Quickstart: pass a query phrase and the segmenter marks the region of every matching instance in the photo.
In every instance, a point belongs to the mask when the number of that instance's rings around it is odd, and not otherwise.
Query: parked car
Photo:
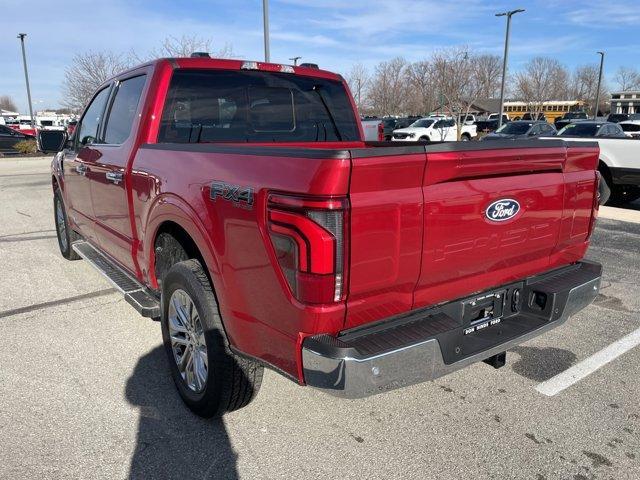
[[[205,418],[244,407],[257,395],[265,365],[297,383],[340,397],[364,397],[437,378],[484,359],[496,368],[505,364],[505,351],[558,326],[597,298],[603,267],[584,258],[595,223],[598,148],[588,144],[577,150],[570,141],[456,144],[394,146],[366,144],[344,78],[331,72],[305,67],[199,57],[160,59],[128,70],[101,84],[83,114],[71,142],[63,131],[40,131],[41,150],[56,153],[51,165],[56,231],[61,255],[70,260],[83,258],[107,276],[139,313],[159,320],[170,373],[184,404]]]
[[[617,124],[608,122],[586,121],[582,121],[567,125],[556,135],[569,139],[573,142],[588,142],[597,141],[599,148],[599,160],[598,169],[601,175],[600,187],[600,204],[621,205],[640,198],[640,165],[637,160],[640,156],[640,143],[628,135],[625,131],[622,123]]]
[[[471,125],[475,124],[476,120],[476,119],[475,115],[471,114],[469,114],[461,116],[461,119],[462,123],[467,125]]]
[[[382,120],[377,118],[372,119],[365,119],[361,120],[361,123],[365,138],[366,141],[384,141],[384,125]]]
[[[475,125],[478,133],[486,134],[495,131],[498,127],[498,120],[496,119],[492,120],[488,120],[476,120]],[[507,123],[503,123],[503,125],[505,124]]]
[[[521,119],[521,120],[530,121],[545,121],[546,123],[546,118],[544,114],[545,113],[539,112],[534,114],[534,113],[527,112],[525,113],[524,113]]]
[[[488,134],[481,139],[484,140],[511,140],[533,138],[544,136],[551,136],[556,134],[556,129],[546,121],[529,121],[521,120],[519,121],[513,121],[503,125],[494,132]]]
[[[393,141],[457,141],[457,128],[455,120],[448,118],[432,118],[428,117],[419,120],[413,123],[408,127],[401,129],[394,130],[393,135]],[[477,136],[477,130],[475,125],[463,125],[461,128],[461,141],[468,141]]]
[[[626,120],[628,121],[623,121],[617,124],[622,128],[626,136],[632,138],[636,138],[636,139],[640,138],[640,120]]]
[[[9,152],[15,153],[15,145],[22,141],[30,140],[34,140],[36,138],[32,135],[27,134],[15,129],[13,129],[4,125],[0,125],[0,152],[8,153]]]
[[[607,122],[618,123],[629,119],[629,115],[627,114],[614,114],[612,113],[607,116],[606,120]]]
[[[490,120],[494,120],[497,122],[499,119],[499,114],[497,113],[492,113],[488,115],[487,120],[492,121]],[[507,114],[503,114],[502,117],[503,124],[509,122],[510,120],[509,116]]]
[[[77,124],[77,120],[72,120],[68,122],[67,127],[67,132],[70,137],[74,132]]]
[[[588,118],[586,112],[580,111],[575,111],[573,112],[567,112],[561,117],[557,117],[554,121],[554,125],[558,131],[559,130],[570,123],[574,121],[581,120],[587,120]]]
[[[558,136],[565,137],[588,137],[586,138],[601,137],[624,138],[627,137],[621,127],[617,124],[609,122],[591,121],[581,121],[568,124],[557,133]]]

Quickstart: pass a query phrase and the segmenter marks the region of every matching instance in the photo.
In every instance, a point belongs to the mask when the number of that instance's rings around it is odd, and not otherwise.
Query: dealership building
[[[640,113],[640,91],[624,91],[620,92],[613,92],[611,99],[611,113],[623,113],[625,114]]]

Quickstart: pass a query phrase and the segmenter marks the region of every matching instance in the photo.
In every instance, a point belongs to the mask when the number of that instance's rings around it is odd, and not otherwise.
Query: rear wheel
[[[66,211],[60,191],[57,188],[54,192],[54,216],[57,238],[60,251],[63,257],[68,260],[77,260],[81,258],[72,247],[72,243],[80,239],[80,237],[69,225]]]
[[[161,324],[164,344],[174,382],[183,401],[196,414],[206,418],[220,415],[246,406],[258,393],[264,369],[257,363],[234,355],[229,348],[215,296],[208,278],[200,262],[191,259],[174,264],[166,274],[162,286],[162,315]]]
[[[430,138],[427,136],[423,136],[419,138],[419,141],[423,141],[428,142],[430,141]]]
[[[471,139],[469,135],[470,134],[465,133],[461,135],[461,141],[470,141]]]

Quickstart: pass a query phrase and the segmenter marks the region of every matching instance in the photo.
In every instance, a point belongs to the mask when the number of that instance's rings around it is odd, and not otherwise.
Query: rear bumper
[[[303,370],[306,384],[315,387],[335,396],[347,398],[360,398],[435,379],[502,352],[563,324],[569,317],[590,304],[596,297],[600,288],[602,268],[600,264],[584,261],[568,267],[508,285],[482,294],[345,332],[336,337],[318,335],[305,339],[302,350]],[[488,299],[493,302],[502,315],[492,318],[471,320],[467,312]],[[545,297],[544,306],[534,300]]]

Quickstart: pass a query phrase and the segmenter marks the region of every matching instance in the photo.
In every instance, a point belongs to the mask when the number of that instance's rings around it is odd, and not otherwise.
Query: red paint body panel
[[[593,147],[479,148],[446,149],[381,147],[373,148],[359,141],[271,144],[225,144],[225,148],[181,144],[156,145],[160,120],[171,76],[175,68],[240,69],[243,61],[194,58],[156,61],[116,77],[122,78],[143,70],[148,78],[131,136],[123,145],[86,147],[77,152],[90,167],[91,176],[73,175],[74,155],[65,158],[63,188],[74,226],[150,288],[159,288],[154,273],[154,243],[158,231],[167,221],[180,225],[198,246],[213,281],[228,339],[237,350],[265,361],[303,382],[300,352],[302,338],[319,333],[336,334],[342,330],[453,299],[577,261],[585,254],[593,221],[598,149]],[[268,231],[267,202],[270,193],[282,194],[283,201],[297,197],[345,200],[346,248],[344,300],[325,305],[303,304],[293,296],[275,255]],[[209,195],[213,180],[252,189],[255,199],[250,208]],[[516,199],[522,208],[514,218],[498,223],[487,220],[484,212],[491,202],[504,198]],[[342,81],[340,76],[320,70],[295,66],[295,74]],[[117,186],[104,180],[107,171],[123,172],[123,182]],[[321,272],[330,271],[332,262],[314,259],[312,267]],[[279,71],[280,65],[259,64],[266,71]],[[327,258],[338,255],[327,250]],[[286,146],[287,154],[277,152]]]

